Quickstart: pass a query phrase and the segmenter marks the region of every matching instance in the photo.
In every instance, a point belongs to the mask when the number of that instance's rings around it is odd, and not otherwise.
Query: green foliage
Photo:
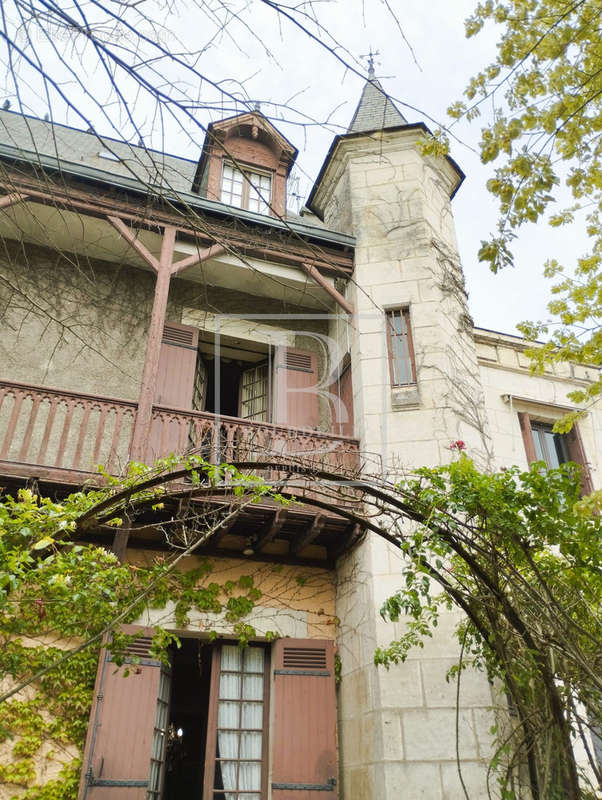
[[[570,735],[578,736],[591,723],[602,724],[602,608],[602,519],[579,496],[579,466],[565,463],[559,470],[548,470],[540,462],[525,473],[514,467],[494,474],[480,473],[464,453],[453,464],[433,469],[418,469],[413,477],[399,485],[398,490],[421,520],[400,544],[408,558],[402,587],[384,603],[380,613],[387,620],[403,622],[403,636],[375,653],[375,662],[386,667],[405,660],[413,647],[421,647],[437,625],[442,609],[453,604],[467,613],[457,631],[463,650],[463,663],[483,670],[502,687],[501,697],[510,697],[520,720],[514,732],[502,731],[496,761],[503,792],[510,792],[513,765],[520,758],[529,760],[543,797],[574,797],[570,785],[574,772]]]
[[[536,370],[553,361],[572,361],[593,367],[594,374],[602,365],[602,225],[602,136],[602,51],[599,44],[599,0],[581,0],[570,5],[554,0],[489,0],[480,4],[466,23],[467,37],[476,36],[488,23],[501,26],[495,60],[471,80],[466,90],[467,103],[456,103],[448,110],[453,119],[474,118],[483,102],[494,103],[495,112],[482,132],[481,159],[485,163],[501,160],[487,186],[499,203],[500,216],[497,235],[482,243],[479,256],[494,272],[513,263],[511,244],[519,228],[528,223],[538,223],[558,197],[561,183],[576,201],[548,217],[552,226],[572,224],[577,216],[584,218],[592,250],[565,269],[553,260],[545,265],[545,276],[557,279],[552,290],[556,298],[549,305],[555,327],[548,345],[530,351]],[[602,392],[602,377],[595,375],[593,385],[571,395],[576,404],[597,400]],[[519,328],[529,341],[550,334],[549,323],[523,323]]]
[[[11,763],[0,765],[0,784],[26,787],[26,800],[75,800],[79,776],[79,764],[66,764],[57,779],[36,787],[36,761],[43,757],[65,761],[64,748],[70,745],[83,751],[99,653],[99,635],[119,617],[121,622],[133,622],[146,607],[163,608],[172,602],[177,626],[186,627],[192,613],[223,614],[243,646],[258,633],[243,621],[262,595],[250,574],[222,584],[210,579],[213,568],[208,559],[197,559],[194,569],[175,570],[168,558],[157,558],[147,567],[119,563],[114,554],[74,536],[103,525],[116,526],[138,507],[160,512],[167,492],[165,476],[188,474],[192,486],[200,483],[202,472],[213,482],[233,481],[247,501],[256,503],[266,494],[276,496],[260,478],[248,478],[227,465],[209,465],[196,455],[183,462],[174,458],[162,459],[152,470],[140,464],[131,464],[125,480],[118,481],[102,471],[109,488],[77,492],[58,502],[21,489],[16,497],[4,496],[0,503],[0,674],[17,685],[24,677],[41,674],[25,692],[0,703],[0,742],[11,743]],[[178,637],[163,628],[156,628],[151,647],[153,657],[167,662],[169,647],[179,647]],[[127,645],[134,639],[115,627],[109,645],[115,665],[125,664]],[[52,644],[53,640],[77,643],[96,638],[95,643],[72,654],[58,669],[50,669],[66,652]]]

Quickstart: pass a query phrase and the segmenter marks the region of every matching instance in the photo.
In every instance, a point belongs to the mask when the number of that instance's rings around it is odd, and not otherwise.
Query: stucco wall
[[[262,596],[251,613],[241,621],[255,627],[260,637],[270,630],[284,637],[334,639],[336,634],[334,583],[334,574],[327,570],[237,559],[211,558],[212,572],[207,575],[206,583],[215,582],[222,584],[229,580],[236,581],[242,575],[253,576],[255,587],[261,591]],[[183,635],[208,635],[212,629],[225,636],[233,636],[233,624],[226,622],[222,615],[190,613],[190,624],[186,630],[179,630]],[[178,630],[173,618],[173,604],[169,604],[165,609],[150,609],[138,620],[141,625],[160,625],[173,630]],[[128,561],[143,566],[149,566],[159,554],[151,551],[128,550]],[[196,569],[199,564],[199,558],[191,557],[182,562],[182,571]]]
[[[154,279],[150,273],[87,260],[74,255],[28,246],[26,254],[17,243],[3,240],[0,247],[0,267],[3,279],[0,283],[0,375],[8,380],[136,400],[143,363],[146,327],[151,305]]]

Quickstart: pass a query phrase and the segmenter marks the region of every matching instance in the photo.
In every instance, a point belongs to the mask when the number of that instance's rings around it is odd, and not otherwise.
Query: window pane
[[[263,675],[246,675],[243,680],[243,698],[247,700],[263,700]]]
[[[246,732],[241,735],[241,743],[240,758],[257,759],[261,759],[262,751],[262,733],[254,733]]]
[[[238,646],[224,645],[221,651],[221,671],[241,671],[241,650]]]
[[[259,790],[261,787],[261,764],[256,762],[240,762],[239,773],[239,788],[247,790]]]
[[[243,183],[244,179],[242,173],[231,165],[224,163],[222,173],[221,198],[222,202],[238,207],[242,207],[243,187]]]
[[[246,702],[242,704],[242,728],[247,729],[261,729],[263,720],[263,704],[259,702]]]
[[[239,699],[241,695],[240,693],[241,687],[241,678],[240,674],[232,673],[222,673],[220,677],[220,686],[219,695],[220,699]]]
[[[218,711],[218,728],[240,728],[240,703],[234,702],[220,701]]]
[[[247,673],[251,672],[263,674],[264,670],[265,651],[262,648],[249,646],[244,651],[244,671]]]
[[[391,380],[393,386],[408,385],[415,382],[410,345],[409,317],[407,310],[389,310],[386,315],[387,323],[387,334],[390,362]]]
[[[271,200],[271,176],[250,172],[248,173],[249,187],[249,210],[255,211],[261,213],[269,213],[269,204]]]
[[[218,737],[218,750],[220,758],[229,759],[237,759],[239,756],[239,740],[240,734],[233,732],[219,732]]]

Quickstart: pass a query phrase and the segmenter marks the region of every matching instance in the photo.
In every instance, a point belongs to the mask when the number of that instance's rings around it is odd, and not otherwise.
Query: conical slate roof
[[[383,91],[380,82],[372,76],[366,83],[357,107],[348,129],[347,133],[358,133],[384,129],[407,124],[407,121]]]

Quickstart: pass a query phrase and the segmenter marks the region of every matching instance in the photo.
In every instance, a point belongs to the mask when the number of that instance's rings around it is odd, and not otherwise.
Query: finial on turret
[[[368,63],[368,80],[373,80],[375,77],[375,56],[381,55],[379,50],[373,51],[370,46],[369,54],[361,55],[360,58],[367,59]]]

